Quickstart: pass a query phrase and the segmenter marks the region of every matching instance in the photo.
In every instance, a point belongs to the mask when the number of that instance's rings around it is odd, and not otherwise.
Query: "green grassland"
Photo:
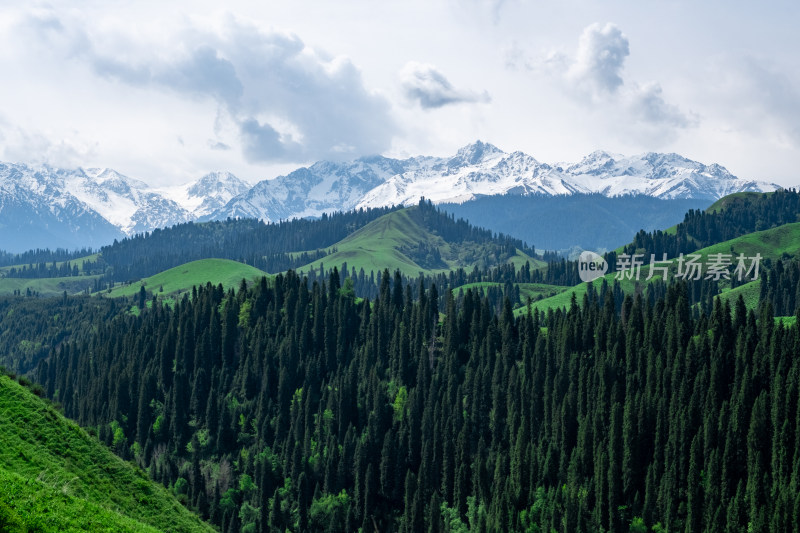
[[[747,258],[760,254],[763,259],[777,260],[788,255],[797,257],[800,253],[800,223],[793,223],[766,230],[752,233],[701,249],[693,253],[701,256],[700,263],[708,264],[710,255],[727,254],[735,266],[737,256],[742,253]],[[555,296],[535,302],[532,307],[541,310],[568,307],[574,293],[579,304],[587,290],[587,283],[582,283]],[[743,295],[749,308],[753,308],[758,305],[759,287],[756,281],[722,293],[725,298],[738,298],[739,293]],[[621,280],[622,289],[628,293],[635,292],[636,280]],[[604,276],[608,284],[613,284],[616,274],[614,265],[609,265],[609,273]],[[649,266],[642,266],[640,274],[639,284],[645,284],[649,271]],[[597,290],[602,282],[600,278],[592,282]],[[661,275],[656,275],[654,279],[661,279]],[[749,259],[745,265],[750,266]],[[644,258],[646,263],[650,258]]]
[[[774,194],[771,192],[766,193],[748,192],[740,192],[727,195],[715,202],[705,210],[707,213],[712,214],[718,211],[723,210],[731,206],[749,199],[753,199],[763,194]],[[673,235],[677,233],[677,224],[663,230],[663,233]],[[621,246],[615,250],[617,253],[621,253],[624,246]]]
[[[580,304],[588,288],[588,283],[582,283],[573,287],[568,287],[563,291],[558,294],[538,301],[532,302],[531,309],[538,309],[541,311],[545,311],[550,308],[556,309],[559,308],[569,308],[573,295],[577,298],[577,302]],[[595,286],[595,289],[599,289],[601,283],[599,279],[591,283]],[[527,311],[527,307],[523,307],[514,312],[517,314]]]
[[[29,290],[37,293],[42,296],[49,296],[60,295],[65,291],[69,294],[73,294],[81,292],[94,286],[94,280],[102,276],[96,275],[91,276],[80,276],[53,278],[42,278],[38,279],[20,278],[12,278],[0,277],[0,295],[12,294],[18,289],[23,295]]]
[[[527,262],[534,268],[545,268],[546,264],[518,250],[514,253],[503,252],[502,257],[494,256],[499,248],[494,244],[471,242],[450,243],[424,225],[415,206],[390,213],[370,223],[328,248],[329,255],[296,269],[300,274],[323,268],[327,269],[347,263],[348,269],[364,269],[365,273],[398,270],[412,278],[422,273],[428,275],[446,272],[459,268],[471,270],[476,266],[481,269],[509,262],[519,269]],[[123,284],[101,292],[104,296],[117,297],[136,295],[143,286],[149,292],[169,299],[191,290],[192,286],[221,283],[225,288],[238,286],[242,279],[251,280],[269,274],[253,267],[231,260],[211,258],[190,262],[129,284]],[[85,276],[33,279],[5,278],[2,273],[14,267],[0,267],[0,295],[31,291],[43,296],[61,295],[64,291],[71,294],[94,288],[97,276]],[[87,261],[96,261],[99,256],[95,254],[70,261],[81,270]],[[438,252],[439,258],[421,257],[420,247]],[[289,254],[296,257],[304,252],[296,251]],[[538,297],[542,292],[533,290],[533,297]]]
[[[800,222],[796,222],[761,231],[755,232],[727,241],[707,247],[697,252],[704,255],[720,253],[733,253],[737,255],[742,252],[746,256],[753,256],[759,252],[763,258],[778,259],[785,255],[792,256],[797,256],[800,251]]]
[[[71,266],[78,266],[79,271],[83,271],[84,264],[87,262],[95,262],[100,255],[96,253],[94,254],[78,258],[68,261]],[[0,266],[0,275],[5,272],[7,272],[14,268],[18,270],[24,267],[30,267],[30,264],[20,264],[16,265]],[[65,262],[56,262],[56,266],[59,267],[63,266]],[[48,267],[52,265],[52,263],[47,263]]]
[[[238,287],[242,279],[251,280],[270,275],[252,266],[226,259],[204,259],[191,262],[172,268],[130,284],[116,287],[109,292],[102,293],[110,297],[132,296],[138,293],[142,287],[155,294],[162,295],[176,295],[191,290],[193,286],[204,285],[209,282],[215,285],[222,284],[225,289]]]
[[[421,272],[427,275],[444,272],[461,267],[472,269],[476,264],[480,269],[487,260],[487,247],[476,243],[449,244],[441,237],[426,229],[414,219],[414,207],[387,214],[368,224],[334,245],[336,251],[328,256],[298,268],[298,272],[308,272],[315,269],[339,266],[346,262],[349,270],[354,267],[357,271],[363,268],[365,272],[379,272],[388,268],[390,272],[397,270],[408,276],[416,276]],[[421,243],[438,248],[443,264],[427,268],[410,257],[408,251],[417,247]],[[544,266],[543,262],[536,260],[518,251],[508,262],[512,262],[518,267],[529,261],[532,267],[537,268]]]
[[[729,302],[732,307],[741,295],[745,304],[748,309],[757,309],[759,304],[760,299],[761,279],[749,282],[733,289],[723,290],[719,296],[721,300]],[[786,327],[793,326],[796,322],[796,316],[779,316],[774,319],[780,322]]]
[[[0,499],[0,531],[19,532],[95,531],[172,532],[214,531],[179,503],[168,490],[149,480],[144,472],[121,459],[73,422],[66,419],[49,404],[4,374],[0,379]]]
[[[520,290],[520,300],[524,303],[527,299],[536,300],[541,297],[543,298],[552,297],[569,289],[569,287],[536,283],[516,283]],[[491,282],[476,282],[460,286],[454,289],[454,294],[462,290],[465,292],[470,289],[485,289],[489,287],[494,287],[503,288],[505,283]]]
[[[20,269],[24,266],[30,265],[21,265],[0,266],[0,295],[11,294],[19,290],[23,295],[28,291],[34,292],[42,296],[50,296],[62,294],[65,290],[68,294],[78,293],[94,286],[95,279],[99,278],[99,275],[70,277],[44,278],[35,279],[27,278],[9,278],[4,275],[13,268]],[[93,254],[70,261],[70,265],[76,265],[81,273],[85,263],[89,261],[93,262],[97,260],[99,254]],[[63,266],[64,262],[56,262],[57,267]]]
[[[760,292],[761,284],[760,280],[754,280],[745,284],[732,289],[727,289],[722,291],[719,296],[721,300],[729,302],[732,307],[741,295],[748,309],[755,309],[758,305],[760,297]]]

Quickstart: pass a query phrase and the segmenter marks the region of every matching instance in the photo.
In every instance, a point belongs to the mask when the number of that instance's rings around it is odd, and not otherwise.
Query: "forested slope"
[[[514,318],[508,305],[499,315],[469,290],[458,304],[449,296],[441,319],[436,288],[419,290],[419,300],[386,274],[376,301],[358,301],[335,277],[309,288],[291,272],[237,293],[208,286],[170,308],[158,304],[137,316],[127,314],[97,325],[95,338],[63,344],[37,371],[47,393],[62,403],[66,414],[97,430],[118,452],[147,466],[152,476],[186,494],[187,502],[225,531],[357,531],[464,531],[645,531],[793,531],[800,518],[800,449],[797,432],[800,418],[800,339],[796,325],[787,330],[773,322],[768,305],[757,315],[737,302],[734,309],[719,307],[694,319],[684,283],[668,286],[663,298],[625,298],[618,313],[612,292],[588,294],[582,306]]]

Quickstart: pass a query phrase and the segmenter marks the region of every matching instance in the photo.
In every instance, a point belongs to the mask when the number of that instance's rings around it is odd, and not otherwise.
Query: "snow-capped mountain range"
[[[674,154],[647,153],[631,157],[596,151],[574,164],[545,164],[521,152],[507,153],[490,144],[478,141],[459,150],[454,156],[445,158],[420,156],[401,160],[378,156],[361,158],[351,162],[319,162],[276,178],[261,181],[251,186],[228,172],[212,172],[194,182],[175,187],[155,188],[110,169],[63,169],[46,166],[33,167],[22,164],[0,163],[0,250],[28,249],[39,246],[98,246],[120,237],[192,220],[201,221],[225,219],[229,217],[251,217],[269,221],[299,217],[314,217],[330,211],[415,203],[422,195],[436,203],[463,203],[482,196],[512,194],[568,195],[578,193],[600,193],[607,196],[641,194],[664,199],[691,198],[712,201],[736,191],[771,191],[780,187],[776,184],[737,178],[718,164],[705,165]]]

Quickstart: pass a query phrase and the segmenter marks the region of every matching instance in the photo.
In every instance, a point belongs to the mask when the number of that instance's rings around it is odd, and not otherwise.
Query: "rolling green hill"
[[[83,271],[84,266],[87,262],[91,263],[97,261],[100,254],[96,253],[67,261],[56,261],[54,266],[59,267],[68,262],[72,266],[78,266],[79,271]],[[14,269],[18,270],[31,265],[20,264],[14,265],[0,266],[0,275]],[[46,264],[50,267],[50,262]]]
[[[98,275],[88,275],[84,274],[84,267],[87,263],[91,264],[98,260],[98,254],[93,254],[68,261],[70,266],[75,266],[82,275],[76,276],[32,278],[6,277],[12,269],[19,270],[30,267],[35,269],[39,265],[25,265],[21,264],[4,266],[0,267],[0,295],[13,294],[18,291],[23,295],[29,292],[44,296],[60,295],[65,291],[69,294],[75,294],[93,288],[96,280],[102,276]],[[67,262],[63,261],[56,261],[55,267],[60,268]],[[46,263],[47,267],[51,267],[54,263]]]
[[[12,278],[0,277],[0,295],[9,294],[13,294],[16,290],[25,295],[26,291],[34,292],[41,296],[54,296],[62,294],[65,290],[68,294],[74,294],[90,289],[94,286],[95,280],[102,276],[97,275],[91,276],[79,276],[48,278]]]
[[[445,273],[458,268],[470,271],[511,263],[518,269],[529,263],[534,269],[546,266],[544,262],[533,258],[533,250],[519,240],[476,227],[441,212],[428,201],[415,206],[364,214],[358,212],[300,225],[293,233],[289,227],[253,227],[232,222],[197,226],[190,224],[158,231],[149,239],[138,237],[103,249],[100,253],[72,260],[80,275],[66,278],[4,278],[3,274],[14,268],[20,270],[24,265],[0,267],[0,294],[33,292],[42,296],[73,294],[89,289],[96,291],[113,279],[112,290],[102,289],[101,293],[113,297],[135,295],[143,286],[149,292],[165,296],[187,291],[192,287],[210,282],[228,287],[239,284],[241,280],[267,275],[265,271],[247,265],[271,265],[278,272],[293,269],[301,273],[330,269],[347,263],[348,268],[363,269],[365,273],[399,270],[408,277]],[[203,258],[173,266],[178,258],[201,256],[213,253],[217,258]],[[43,262],[29,267],[54,269],[64,264]],[[301,234],[307,227],[316,228],[315,238],[304,238]],[[301,246],[325,241],[325,246],[313,250]],[[247,264],[223,257],[245,258]],[[216,229],[223,233],[214,239]],[[84,271],[86,265],[91,265],[91,270]]]
[[[701,263],[707,262],[710,254],[731,254],[734,260],[740,253],[750,258],[759,253],[763,259],[777,260],[788,255],[797,257],[800,252],[800,222],[748,234],[692,252],[701,256]],[[586,291],[586,283],[582,283],[555,296],[534,302],[533,307],[542,310],[569,306],[573,293],[580,304]],[[749,307],[757,305],[759,285],[757,281],[739,287],[723,294],[725,298],[738,298],[739,293],[743,295]],[[622,280],[621,285],[624,292],[634,292],[635,280]],[[609,284],[613,283],[615,275],[615,265],[609,265],[609,273],[604,277]],[[641,270],[641,283],[645,283],[650,267],[644,266]],[[597,289],[602,282],[601,278],[593,282]]]
[[[222,284],[225,289],[238,286],[242,279],[250,280],[270,275],[260,270],[245,264],[225,259],[204,259],[187,263],[170,269],[128,285],[116,287],[104,294],[110,297],[132,296],[138,293],[142,287],[151,292],[166,296],[178,294],[191,290],[193,286],[204,285],[209,282],[215,285]]]
[[[68,531],[149,532],[166,531],[175,532],[214,531],[179,503],[167,489],[149,480],[144,472],[121,459],[76,424],[66,419],[49,404],[4,374],[0,379],[0,532],[53,532]]]
[[[752,256],[759,252],[763,258],[778,259],[784,255],[795,256],[800,252],[800,222],[780,226],[773,228],[748,234],[737,238],[704,248],[694,253],[701,253],[705,258],[708,254],[725,253],[733,253],[737,255],[742,252],[747,256]]]
[[[723,290],[719,296],[723,300],[728,301],[732,306],[741,295],[746,305],[749,309],[755,309],[758,305],[760,296],[761,280],[755,280],[732,289]]]
[[[746,206],[750,203],[757,201],[759,197],[771,195],[775,193],[740,192],[728,195],[721,198],[705,209],[705,213],[713,214],[733,208]],[[677,234],[677,224],[663,230],[663,234],[672,235]],[[624,245],[614,250],[618,253],[621,253],[624,247]]]
[[[706,209],[706,212],[711,213],[726,209],[733,205],[753,200],[764,194],[769,195],[774,193],[744,192],[730,194],[719,199]]]
[[[551,297],[556,295],[569,289],[569,287],[537,283],[516,283],[520,290],[520,298],[523,303],[529,298],[535,300],[540,297]],[[485,289],[489,287],[494,287],[503,288],[505,284],[494,282],[476,282],[463,285],[454,289],[454,292],[479,289]]]
[[[298,268],[298,272],[307,272],[314,269],[336,267],[346,262],[349,269],[379,272],[387,268],[391,272],[397,270],[408,276],[415,276],[422,272],[428,275],[447,271],[460,267],[472,269],[476,265],[480,268],[506,262],[512,262],[519,267],[527,261],[534,267],[542,267],[544,263],[532,258],[518,250],[510,257],[496,257],[493,244],[466,240],[449,242],[434,230],[426,226],[419,207],[415,206],[387,214],[373,221],[334,245],[335,251],[323,258]],[[420,244],[427,250],[437,249],[440,258],[424,256],[420,251]]]

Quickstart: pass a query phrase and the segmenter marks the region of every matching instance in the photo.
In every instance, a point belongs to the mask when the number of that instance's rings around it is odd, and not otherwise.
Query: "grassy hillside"
[[[28,291],[44,296],[60,295],[65,291],[70,294],[78,293],[94,286],[95,279],[99,278],[99,275],[84,275],[73,277],[53,277],[36,279],[28,278],[9,278],[4,276],[12,269],[20,270],[30,265],[19,264],[0,267],[0,295],[13,294],[18,291],[25,295]],[[99,254],[93,254],[69,261],[70,265],[78,267],[79,272],[83,272],[84,264],[88,262],[95,262]],[[65,262],[56,262],[56,267],[61,267]],[[53,263],[47,263],[48,267]]]
[[[727,301],[732,305],[738,300],[739,296],[742,296],[746,306],[751,309],[753,309],[757,307],[759,303],[761,283],[761,280],[755,280],[732,289],[723,290],[719,296],[723,300]]]
[[[754,199],[763,194],[772,194],[774,193],[745,192],[740,192],[731,194],[719,199],[706,209],[706,212],[711,213],[728,208],[730,206],[745,201]]]
[[[49,404],[3,374],[0,378],[0,499],[0,532],[110,531],[152,532],[159,531],[185,532],[213,530],[184,507],[164,488],[148,479],[144,472],[121,459],[75,424],[66,419]]]
[[[551,297],[556,295],[569,289],[569,287],[536,283],[516,283],[520,290],[520,298],[523,303],[529,298],[534,301],[540,297]],[[469,289],[485,289],[492,286],[500,288],[504,287],[504,283],[488,282],[477,282],[463,285],[454,289],[455,293],[462,290],[465,292]]]
[[[49,296],[60,295],[65,291],[69,294],[73,294],[81,292],[94,286],[95,279],[100,278],[99,274],[94,276],[86,276],[66,277],[33,279],[23,278],[10,278],[0,277],[0,295],[12,294],[17,290],[24,294],[29,290],[37,293],[42,296]]]
[[[800,252],[800,223],[793,223],[766,230],[752,233],[701,249],[693,253],[702,256],[701,263],[707,263],[709,254],[732,254],[733,261],[741,252],[747,257],[752,257],[759,253],[763,259],[775,260],[785,256],[798,256]],[[557,295],[535,302],[533,307],[542,310],[569,306],[573,292],[580,303],[586,290],[585,282]],[[757,280],[722,294],[726,298],[738,298],[739,293],[743,295],[748,306],[754,307],[758,304],[759,286]],[[623,291],[632,292],[635,288],[635,281],[626,280],[622,284]],[[615,275],[615,265],[609,265],[609,272],[605,277],[609,284],[613,283]],[[644,284],[650,268],[645,266],[641,270],[640,278]],[[593,281],[597,289],[601,285],[601,279]]]
[[[492,263],[493,258],[487,257],[488,245],[470,242],[450,243],[431,230],[423,226],[415,215],[416,206],[387,214],[368,224],[334,245],[337,250],[328,256],[297,269],[300,272],[307,272],[312,269],[327,268],[347,263],[348,269],[355,267],[357,271],[362,268],[367,272],[379,272],[387,268],[391,271],[399,270],[406,275],[415,276],[421,272],[431,274],[448,271],[460,267],[471,268],[476,264],[482,269],[482,263]],[[442,260],[436,264],[426,264],[413,258],[413,251],[421,244],[438,249]],[[518,251],[516,255],[507,260],[519,266],[528,261],[536,268],[544,264]]]
[[[416,206],[391,212],[367,223],[327,249],[331,253],[320,259],[295,269],[303,274],[321,267],[327,269],[347,263],[348,268],[363,269],[366,273],[399,270],[408,276],[416,276],[421,272],[429,275],[449,271],[460,267],[471,270],[476,266],[480,269],[510,262],[520,269],[527,261],[536,269],[546,265],[521,251],[522,244],[508,244],[514,240],[497,239],[486,230],[464,228],[468,224],[452,220],[445,215],[436,212],[432,206]],[[269,274],[259,269],[229,259],[207,258],[185,263],[129,284],[123,284],[100,293],[110,297],[132,296],[138,293],[142,287],[154,294],[173,297],[189,290],[194,286],[208,283],[221,284],[227,288],[238,285],[243,278],[249,280]],[[30,279],[3,278],[0,268],[0,294],[35,292],[43,296],[59,295],[65,291],[71,294],[95,287],[96,276]],[[86,261],[97,261],[98,254],[72,261],[80,270]],[[287,254],[297,259],[304,251],[293,251]]]
[[[58,261],[54,264],[59,268],[67,262],[69,262],[71,266],[78,266],[79,271],[83,271],[84,264],[87,262],[96,262],[100,254],[97,253],[85,256],[67,261]],[[19,270],[30,265],[24,264],[18,264],[16,265],[0,266],[0,275],[13,269]],[[53,263],[46,263],[49,266]]]
[[[737,255],[742,252],[747,256],[752,256],[759,252],[763,258],[779,259],[785,254],[796,256],[800,251],[800,222],[797,222],[762,231],[752,233],[705,248],[697,252],[705,255],[719,253],[733,253]]]
[[[242,279],[250,280],[270,275],[260,270],[245,264],[225,259],[204,259],[187,263],[167,270],[129,285],[115,287],[109,292],[103,293],[111,297],[130,296],[138,293],[143,285],[147,291],[163,295],[178,294],[191,290],[193,286],[204,285],[209,282],[215,285],[222,284],[226,289],[238,286]]]

